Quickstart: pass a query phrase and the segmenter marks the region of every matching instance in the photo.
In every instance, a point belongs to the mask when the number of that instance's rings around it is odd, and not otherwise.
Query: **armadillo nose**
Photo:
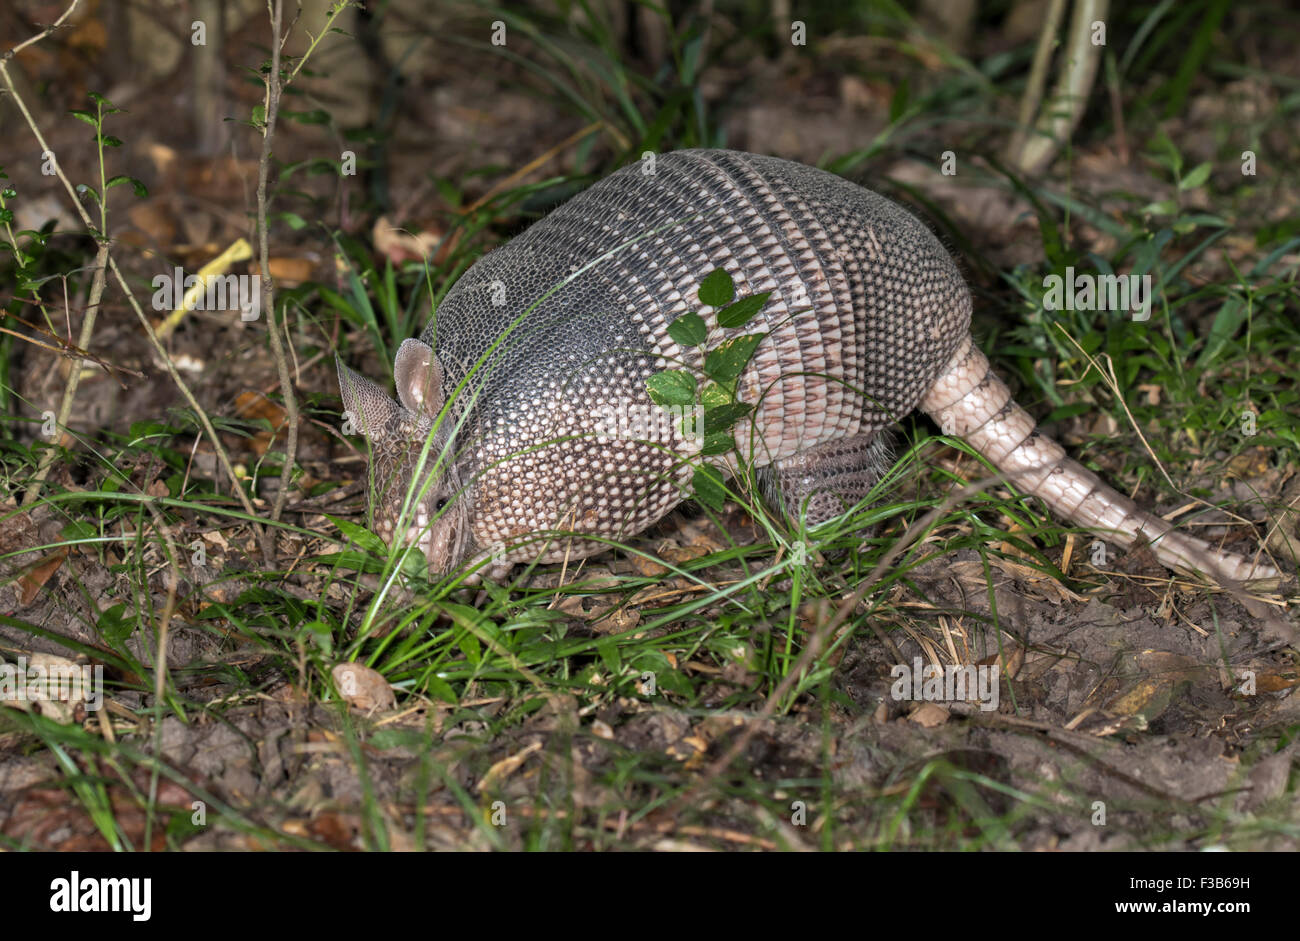
[[[432,568],[434,558],[433,554],[435,538],[433,531],[427,520],[427,514],[417,514],[416,518],[406,530],[405,544],[417,548],[423,553],[426,560]]]
[[[416,520],[407,528],[405,542],[404,543],[421,547],[430,542],[430,533],[428,523]]]

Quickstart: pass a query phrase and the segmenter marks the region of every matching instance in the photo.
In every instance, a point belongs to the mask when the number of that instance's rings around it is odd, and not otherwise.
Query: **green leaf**
[[[1171,215],[1176,213],[1177,207],[1173,200],[1163,200],[1147,204],[1139,210],[1140,213],[1148,215]]]
[[[709,352],[706,357],[704,371],[714,381],[724,385],[732,382],[741,374],[757,346],[767,335],[766,332],[735,337],[727,341],[714,350]]]
[[[1091,402],[1077,402],[1072,404],[1056,408],[1043,419],[1042,423],[1058,422],[1095,410],[1096,406]]]
[[[68,113],[74,117],[94,127],[98,128],[99,124],[98,120],[95,115],[83,110],[70,110]]]
[[[144,198],[148,196],[148,191],[146,186],[142,182],[135,178],[124,175],[120,175],[114,177],[107,181],[106,185],[106,189],[110,189],[117,185],[129,183],[132,187],[135,194],[138,197]]]
[[[333,628],[329,623],[319,620],[313,620],[303,625],[304,629],[314,642],[327,656],[333,652]]]
[[[726,499],[726,494],[719,472],[711,467],[697,467],[694,472],[692,483],[695,499],[703,505],[715,511],[721,511]]]
[[[702,345],[707,338],[707,327],[703,319],[697,313],[687,313],[674,320],[668,327],[668,334],[674,341],[683,346],[693,347]]]
[[[701,452],[702,456],[715,456],[729,453],[735,449],[734,437],[728,432],[719,432],[706,435]]]
[[[105,610],[98,620],[96,626],[97,631],[111,646],[116,647],[124,643],[135,630],[136,621],[135,617],[125,618],[126,606],[119,603]]]
[[[690,407],[695,403],[696,382],[693,376],[683,370],[665,370],[650,377],[647,381],[647,389],[652,400],[662,407]]]
[[[286,120],[309,125],[323,125],[329,123],[329,116],[326,111],[319,109],[304,111],[295,111],[281,108],[280,116]]]
[[[1187,224],[1196,227],[1206,227],[1225,228],[1229,226],[1229,222],[1217,215],[1202,213],[1185,216],[1180,218],[1179,224]]]
[[[1156,135],[1150,142],[1149,148],[1157,162],[1167,167],[1175,177],[1180,173],[1183,163],[1182,158],[1175,145],[1162,128],[1158,128]]]
[[[477,637],[467,630],[457,639],[457,644],[472,665],[477,666],[481,660],[482,654],[481,645]]]
[[[718,322],[721,327],[734,328],[740,327],[747,323],[758,313],[767,301],[771,292],[761,292],[761,293],[744,298],[726,307],[718,313]]]
[[[596,650],[608,670],[615,675],[619,675],[622,666],[617,644],[613,638],[606,637],[596,642]]]
[[[434,675],[429,675],[425,681],[427,691],[433,696],[455,706],[459,700],[451,686],[444,680]]]
[[[746,416],[753,409],[749,404],[737,402],[710,409],[705,412],[703,422],[703,431],[706,436],[714,433],[727,431],[740,419]]]
[[[1207,55],[1211,56],[1220,35],[1220,23],[1231,6],[1230,0],[1209,0],[1209,2],[1188,7],[1189,11],[1195,11],[1199,22],[1195,33],[1190,37],[1180,34],[1180,47],[1178,51],[1179,67],[1172,79],[1163,82],[1159,93],[1166,98],[1165,118],[1181,114],[1191,86],[1206,69],[1205,62]]]
[[[381,555],[385,554],[387,548],[381,539],[356,523],[331,516],[327,516],[337,527],[343,536],[369,552]]]
[[[124,113],[107,99],[103,96],[93,91],[88,93],[88,97],[93,101],[102,106],[103,113],[107,114],[118,113]]]
[[[61,531],[63,538],[72,541],[81,541],[93,539],[98,535],[97,529],[87,521],[75,520],[66,524]]]
[[[700,395],[700,402],[706,410],[729,404],[734,401],[733,395],[726,389],[711,381],[703,389]]]
[[[1184,190],[1193,189],[1204,184],[1209,177],[1212,168],[1210,162],[1204,162],[1196,167],[1180,180],[1178,186],[1180,190]]]
[[[909,83],[905,77],[899,84],[891,98],[889,120],[890,125],[896,124],[906,111],[909,98]]]
[[[1197,360],[1197,367],[1202,368],[1210,364],[1239,330],[1246,319],[1248,309],[1239,297],[1228,296],[1217,313],[1211,326],[1205,346]]]
[[[292,212],[286,211],[277,214],[277,218],[287,223],[293,231],[298,231],[306,227],[309,224],[301,216]]]
[[[124,141],[112,135],[99,134],[98,139],[103,146],[108,147],[121,147]]]
[[[725,269],[717,268],[711,272],[702,280],[698,290],[698,297],[701,304],[716,307],[720,307],[729,303],[735,295],[735,288],[731,277]]]
[[[400,571],[407,577],[418,580],[427,578],[429,571],[428,563],[423,551],[416,546],[412,545],[405,548],[401,557]]]

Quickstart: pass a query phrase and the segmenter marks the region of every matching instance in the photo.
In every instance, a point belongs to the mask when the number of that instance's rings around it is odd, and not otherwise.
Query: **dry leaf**
[[[21,587],[19,598],[20,606],[26,606],[32,603],[48,580],[60,567],[67,556],[67,548],[63,547],[47,556],[37,563],[18,580]]]
[[[272,401],[260,392],[246,391],[237,394],[235,412],[240,418],[265,419],[269,424],[272,431],[259,431],[251,438],[251,444],[255,454],[264,455],[270,447],[274,439],[274,431],[283,428],[286,421],[286,414],[283,407]]]
[[[633,555],[628,562],[635,573],[647,577],[657,577],[668,571],[667,567],[651,558],[639,555]]]
[[[949,711],[944,707],[932,702],[922,702],[914,709],[908,717],[911,721],[925,728],[932,728],[944,724],[950,717]]]
[[[1300,676],[1293,670],[1283,672],[1262,672],[1257,674],[1255,678],[1255,687],[1257,692],[1279,692],[1297,686],[1300,682]]]
[[[990,666],[996,663],[1000,665],[1000,676],[1007,679],[1014,679],[1023,667],[1025,660],[1025,647],[1015,643],[1006,643],[1000,656],[997,652],[977,661],[977,665],[984,666]]]
[[[1238,478],[1244,480],[1251,480],[1262,476],[1268,472],[1273,456],[1273,449],[1264,447],[1256,447],[1247,450],[1231,458],[1227,463],[1224,475],[1225,479]]]
[[[666,750],[668,755],[676,760],[690,763],[697,760],[703,755],[707,753],[708,743],[698,735],[688,735],[669,745]]]
[[[1146,400],[1146,404],[1150,406],[1159,406],[1163,387],[1157,384],[1139,384],[1137,387],[1138,391],[1145,393]]]
[[[570,594],[563,597],[556,606],[561,611],[572,616],[586,619],[587,613],[584,604],[584,597]]]
[[[541,749],[543,744],[540,740],[524,748],[519,752],[493,764],[480,782],[476,789],[477,793],[483,793],[493,788],[501,780],[513,773],[535,752]]]
[[[302,258],[273,257],[268,260],[268,268],[273,280],[285,287],[294,287],[311,279],[313,275],[315,266],[311,260]]]
[[[79,722],[85,718],[87,694],[95,692],[90,689],[85,666],[59,656],[43,653],[33,653],[22,656],[24,671],[20,671],[13,664],[0,681],[0,703],[26,712],[34,712],[61,724]]]
[[[387,216],[381,216],[376,221],[372,229],[372,238],[376,251],[396,264],[409,260],[421,261],[428,258],[444,237],[445,232],[440,230],[425,230],[415,234],[394,226]],[[454,240],[449,240],[437,260],[446,254]]]
[[[393,690],[381,674],[371,668],[357,663],[349,662],[336,665],[331,672],[334,682],[344,700],[351,706],[364,712],[386,711],[395,708],[396,702]]]
[[[161,178],[165,178],[170,175],[176,163],[177,157],[177,151],[164,144],[155,142],[145,146],[144,150],[153,165],[156,175]]]
[[[707,555],[713,550],[705,543],[694,543],[690,545],[666,547],[659,555],[667,561],[679,565]]]
[[[635,627],[639,624],[641,617],[640,611],[633,608],[624,607],[612,611],[605,617],[593,623],[593,629],[602,634],[616,634],[628,631]]]
[[[131,223],[149,237],[156,246],[173,246],[176,237],[177,227],[167,199],[155,198],[131,206],[128,210],[128,217]]]
[[[1202,667],[1188,657],[1164,651],[1146,650],[1137,655],[1136,662],[1140,675],[1140,679],[1105,705],[1105,710],[1112,715],[1138,717],[1148,724],[1164,712],[1175,698],[1190,684],[1195,672]]]

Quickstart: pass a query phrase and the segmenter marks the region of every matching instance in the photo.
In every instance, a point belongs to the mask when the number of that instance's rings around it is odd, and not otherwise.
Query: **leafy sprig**
[[[718,457],[737,451],[733,427],[752,412],[753,406],[739,400],[736,389],[739,377],[768,332],[745,333],[725,338],[709,348],[710,332],[704,318],[698,312],[689,312],[675,319],[668,327],[670,337],[684,347],[700,349],[704,353],[703,372],[705,383],[701,385],[693,373],[684,369],[666,369],[647,379],[647,389],[651,399],[661,407],[694,411],[698,407],[703,416],[703,436],[702,457]],[[745,326],[760,312],[769,299],[771,292],[762,292],[737,299],[734,281],[725,269],[717,268],[702,279],[697,292],[700,304],[716,309],[716,321],[722,330],[736,330]],[[695,467],[692,483],[695,498],[710,509],[720,510],[726,497],[719,469],[707,463]]]

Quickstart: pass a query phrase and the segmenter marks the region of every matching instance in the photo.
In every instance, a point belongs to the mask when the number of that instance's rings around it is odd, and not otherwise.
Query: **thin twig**
[[[154,667],[155,719],[153,728],[155,751],[161,754],[163,722],[163,704],[167,686],[167,647],[170,624],[176,609],[176,596],[181,577],[175,544],[171,536],[170,528],[154,500],[150,498],[142,504],[150,514],[164,542],[166,555],[171,569],[170,576],[166,581],[166,598],[156,635],[156,650]],[[155,764],[150,779],[149,808],[153,808],[157,802],[157,791],[159,780],[159,768]],[[148,827],[152,827],[153,818],[151,813],[147,820]],[[145,845],[149,845],[149,833],[147,829]]]
[[[55,345],[39,341],[35,337],[6,328],[0,328],[0,331],[32,345],[71,358],[83,359],[98,366],[115,379],[125,391],[127,385],[113,373],[122,373],[140,379],[144,378],[143,372],[108,361],[43,327],[13,313],[8,313],[7,318],[15,321],[37,334],[53,341]],[[23,303],[39,303],[23,298],[15,298]]]
[[[55,436],[49,447],[42,453],[34,476],[24,496],[23,507],[30,507],[40,496],[43,484],[58,453],[58,445],[61,435],[61,430],[67,427],[83,370],[79,359],[72,362],[56,418]],[[101,242],[98,247],[92,284],[78,339],[78,347],[85,349],[89,347],[104,290],[109,247],[107,242]]]
[[[63,14],[52,24],[48,26],[40,33],[28,39],[4,53],[0,60],[6,61],[10,59],[23,49],[42,40],[61,27],[77,6],[79,0],[71,0],[70,4]]]
[[[257,224],[263,312],[266,317],[271,350],[276,366],[287,419],[285,457],[278,488],[271,512],[271,522],[279,521],[291,485],[298,444],[298,408],[288,365],[275,316],[274,291],[269,265],[269,245],[267,215],[267,188],[274,135],[282,89],[280,71],[282,12],[282,0],[267,0],[272,33],[270,70],[265,83],[263,139],[258,168],[257,199]],[[274,565],[273,537],[263,547],[264,559],[267,565]]]
[[[1072,343],[1089,364],[1089,368],[1095,368],[1125,413],[1130,426],[1137,435],[1152,462],[1157,468],[1172,490],[1205,508],[1217,509],[1248,525],[1252,525],[1250,521],[1239,515],[1184,491],[1174,482],[1148,442],[1140,426],[1122,394],[1111,357],[1107,354],[1100,354],[1100,358],[1105,362],[1105,368],[1091,355],[1086,352],[1078,342],[1058,323],[1054,324],[1068,340]]]
[[[266,0],[272,33],[270,69],[265,82],[263,138],[258,166],[257,201],[257,228],[263,311],[267,319],[268,335],[286,413],[285,458],[270,516],[272,523],[281,519],[292,481],[298,447],[300,416],[289,365],[275,315],[274,288],[269,266],[268,189],[273,142],[282,93],[299,73],[324,36],[330,32],[335,21],[351,4],[347,2],[336,2],[330,7],[322,31],[312,38],[307,49],[287,76],[281,77],[281,53],[290,31],[283,30],[283,0]],[[263,556],[268,565],[273,564],[273,541],[263,543]],[[285,310],[285,328],[287,333],[288,314]]]
[[[1057,34],[1065,9],[1065,0],[1052,0],[1043,22],[1026,86],[1022,97],[1016,130],[1012,137],[1007,153],[1008,160],[1014,165],[1019,166],[1027,138],[1034,124],[1046,84],[1048,70],[1057,39]]]
[[[1053,94],[1040,118],[1034,134],[1028,138],[1020,155],[1018,166],[1025,173],[1036,173],[1046,168],[1070,139],[1085,111],[1101,58],[1101,47],[1092,45],[1093,23],[1105,20],[1109,0],[1075,0],[1064,57]]]
[[[192,409],[212,444],[217,459],[232,484],[232,488],[250,517],[257,515],[208,416],[182,378],[156,336],[155,332],[114,258],[110,254],[105,257],[129,304],[139,320],[158,360]],[[8,56],[0,58],[0,77],[43,153],[51,150],[35,120],[15,86],[7,67]],[[56,174],[88,231],[95,231],[95,227],[60,164],[54,160],[53,165]],[[255,523],[253,527],[260,538],[264,538],[261,526]]]

